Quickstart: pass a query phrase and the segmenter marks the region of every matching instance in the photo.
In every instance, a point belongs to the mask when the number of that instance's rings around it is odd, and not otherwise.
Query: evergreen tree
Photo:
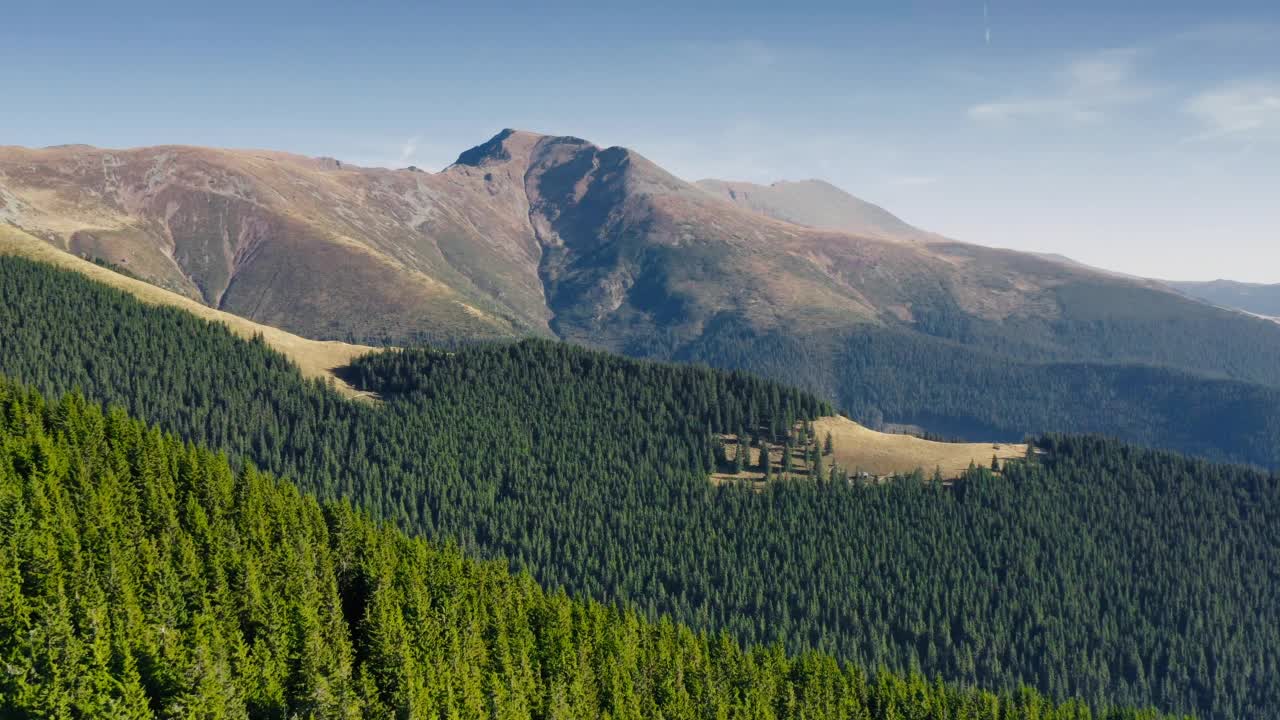
[[[789,656],[778,646],[742,646],[726,634],[698,633],[665,619],[654,623],[626,607],[603,605],[541,590],[527,575],[511,576],[503,565],[466,558],[456,547],[432,544],[373,521],[344,502],[319,503],[287,483],[248,467],[235,473],[224,456],[149,430],[118,412],[107,415],[75,396],[55,404],[0,380],[0,600],[6,613],[0,616],[0,717],[163,718],[357,718],[380,717],[713,718],[741,716],[817,720],[960,716],[980,720],[1080,720],[1090,711],[1075,700],[1057,705],[1030,688],[998,694],[881,670],[874,677],[813,651]],[[1164,720],[1157,713],[1119,710],[1107,717]]]
[[[0,257],[0,371],[54,394],[79,387],[93,404],[116,403],[166,430],[225,453],[238,473],[252,464],[291,477],[320,501],[344,500],[393,529],[453,543],[471,558],[489,559],[575,597],[604,599],[752,644],[781,643],[795,653],[820,646],[853,666],[923,673],[1003,691],[1028,685],[1054,697],[1080,696],[1094,711],[1122,704],[1197,711],[1205,720],[1269,717],[1280,704],[1280,679],[1259,649],[1280,646],[1278,585],[1257,568],[1280,567],[1274,536],[1278,480],[1270,475],[1092,438],[1046,436],[1028,463],[1007,463],[1000,474],[976,467],[943,489],[912,476],[865,484],[771,483],[766,493],[712,485],[707,478],[708,439],[741,427],[754,406],[761,428],[832,412],[813,396],[744,374],[632,361],[550,341],[382,353],[357,361],[346,376],[380,400],[354,403],[311,381],[257,338],[247,341],[179,311],[151,307],[68,273]],[[180,703],[178,687],[220,697],[255,716],[284,716],[261,708],[321,708],[327,698],[360,697],[366,717],[390,708],[469,713],[478,697],[516,699],[515,690],[486,695],[478,675],[448,691],[423,679],[392,684],[350,667],[372,649],[363,639],[351,657],[303,650],[342,625],[300,611],[272,644],[256,646],[226,629],[208,635],[209,655],[186,657],[174,636],[116,631],[92,638],[71,666],[65,653],[47,659],[55,681],[99,688],[131,658],[138,682],[120,674],[119,698],[135,697],[140,686],[165,713]],[[0,497],[0,634],[0,683],[10,660],[69,646],[81,607],[130,572],[146,572],[147,589],[163,599],[144,622],[173,629],[206,611],[181,599],[199,596],[206,563],[250,598],[238,616],[244,633],[274,637],[272,603],[299,595],[298,587],[264,593],[266,557],[295,546],[279,539],[232,568],[170,536],[143,549],[152,555],[88,563],[94,542],[71,543],[77,553],[9,543],[29,510]],[[220,518],[191,489],[249,503],[247,486],[169,467],[167,456],[147,450],[164,436],[148,432],[96,477],[133,478],[139,492],[120,514],[144,516],[149,534],[186,523],[202,539],[223,531]],[[1245,395],[1228,388],[1203,402],[1231,401],[1235,414],[1214,433],[1260,428],[1242,436],[1261,448],[1280,435]],[[71,567],[88,578],[38,606],[21,594]],[[225,680],[270,665],[272,681],[236,699]],[[0,473],[43,467],[49,457],[37,442]],[[343,591],[332,602],[346,618],[362,618],[368,609]],[[566,689],[560,708],[596,702]],[[413,606],[426,616],[448,585]],[[329,685],[308,701],[303,690],[319,676]],[[35,694],[29,685],[0,689],[5,698]],[[86,701],[84,714],[101,714],[102,704]],[[67,716],[60,706],[33,714]],[[28,565],[12,559],[36,552]]]

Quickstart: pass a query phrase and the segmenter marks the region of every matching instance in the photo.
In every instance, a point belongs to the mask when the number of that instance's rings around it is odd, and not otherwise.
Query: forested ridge
[[[1019,440],[1029,433],[1062,432],[1109,435],[1148,446],[1193,454],[1212,460],[1252,464],[1267,468],[1280,468],[1280,386],[1202,375],[1121,355],[1109,363],[1076,360],[1069,354],[1037,348],[1001,353],[1002,340],[992,337],[990,349],[978,341],[960,342],[887,328],[869,327],[838,336],[801,340],[781,334],[760,334],[728,321],[679,355],[682,359],[759,373],[770,378],[786,378],[828,398],[852,417],[876,429],[885,423],[918,425],[937,435],[975,440]],[[1081,329],[1080,343],[1094,342],[1097,338]],[[1260,347],[1258,357],[1274,365],[1273,356]],[[1254,368],[1249,373],[1261,379],[1268,375]],[[1091,331],[1102,334],[1105,325]]]
[[[501,564],[477,561],[371,521],[344,502],[321,503],[251,466],[235,472],[224,457],[148,428],[117,409],[107,414],[75,395],[56,403],[0,381],[0,716],[55,718],[508,718],[587,719],[714,718],[1084,720],[1095,717],[1082,702],[1056,704],[1030,689],[998,694],[883,672],[873,676],[812,651],[790,658],[777,646],[743,648],[726,634],[697,633],[668,621],[651,622],[632,610],[545,593],[528,576],[512,577]],[[1155,711],[1113,710],[1096,716],[1108,720],[1160,720]]]
[[[276,353],[179,312],[146,306],[81,278],[28,262],[0,258],[0,372],[54,394],[78,387],[95,403],[118,402],[149,422],[291,477],[320,498],[342,498],[413,533],[455,542],[470,556],[505,559],[549,587],[635,608],[650,618],[665,614],[698,629],[725,630],[744,643],[779,642],[792,651],[817,648],[859,667],[921,672],[962,684],[1011,689],[1024,682],[1053,698],[1081,697],[1094,708],[1121,705],[1195,711],[1207,719],[1270,716],[1280,707],[1279,628],[1269,619],[1280,616],[1280,501],[1274,476],[1095,439],[1049,438],[1041,461],[1009,464],[998,474],[976,468],[952,492],[917,478],[879,488],[793,480],[756,493],[706,482],[713,432],[771,432],[772,426],[828,410],[810,396],[742,375],[641,363],[544,341],[469,348],[453,353],[414,351],[372,356],[353,367],[353,380],[384,394],[379,407],[349,402],[300,376]]]

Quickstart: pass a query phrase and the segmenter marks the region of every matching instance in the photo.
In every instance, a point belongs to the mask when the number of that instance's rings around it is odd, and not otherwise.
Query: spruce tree
[[[177,311],[151,307],[61,272],[0,256],[0,371],[56,393],[81,386],[90,406],[117,403],[190,441],[218,448],[239,468],[251,462],[296,478],[303,498],[340,499],[385,526],[457,544],[471,557],[510,558],[509,564],[576,597],[621,598],[650,618],[667,616],[708,632],[729,631],[741,642],[830,647],[849,666],[915,668],[972,686],[1013,689],[1029,683],[1105,705],[1131,701],[1194,710],[1207,720],[1269,716],[1256,708],[1280,707],[1280,685],[1257,657],[1257,647],[1280,647],[1275,596],[1258,567],[1280,566],[1267,518],[1278,517],[1275,477],[1098,439],[1048,436],[1036,461],[973,471],[946,493],[892,477],[872,488],[777,484],[766,494],[712,486],[706,479],[708,433],[732,433],[751,397],[760,397],[761,418],[817,407],[802,393],[740,374],[635,362],[570,346],[533,341],[441,351],[413,349],[361,358],[350,371],[358,386],[379,394],[379,403],[354,403],[303,377],[260,339],[249,341]],[[142,429],[132,448],[69,474],[43,442],[19,442],[0,475],[75,481],[32,502],[20,501],[21,483],[0,493],[0,698],[33,697],[15,685],[38,682],[33,672],[2,668],[41,649],[71,648],[51,661],[89,697],[102,697],[104,669],[120,673],[121,695],[169,687],[153,705],[168,712],[181,694],[198,691],[240,708],[227,691],[227,667],[271,681],[242,700],[254,717],[305,716],[329,697],[371,698],[346,716],[383,717],[380,707],[431,700],[465,715],[477,696],[474,680],[419,673],[404,659],[409,689],[373,678],[361,661],[372,649],[357,620],[350,654],[302,651],[353,618],[367,617],[375,589],[400,594],[405,617],[426,618],[440,599],[466,594],[447,577],[430,586],[345,554],[324,594],[332,612],[319,635],[310,595],[271,578],[305,577],[306,561],[283,566],[278,559],[310,546],[320,567],[328,533],[381,558],[380,549],[341,531],[339,506],[317,505],[313,535],[304,521],[265,526],[242,563],[209,544],[242,509],[283,507],[283,500],[236,481],[231,489],[181,455],[165,456],[161,434]],[[56,612],[43,624],[30,613],[99,605],[137,568],[148,571],[146,596],[168,598],[154,613],[131,608],[66,624]],[[138,515],[152,538],[153,555],[89,558]],[[14,529],[63,528],[87,518],[103,521],[84,538],[21,539]],[[57,586],[22,574],[61,571],[77,576],[59,597],[13,599],[32,589]],[[27,417],[0,419],[0,433],[52,418],[64,429],[70,411],[56,403]],[[110,662],[97,639],[69,645],[40,632],[97,627],[109,636]],[[193,661],[179,646],[196,620],[227,627],[204,634],[207,653]],[[499,620],[437,641],[504,637]],[[990,593],[1034,567],[1047,582],[1023,582],[1015,597]],[[483,687],[494,708],[514,708],[513,690]],[[1116,631],[1099,607],[1133,619],[1143,632]],[[206,582],[217,599],[247,593],[244,609],[201,598]],[[884,572],[881,553],[860,550],[890,546],[900,572]],[[0,717],[58,716],[58,711],[2,709]],[[496,649],[484,676],[510,676]],[[95,429],[71,460],[103,445]],[[240,630],[263,639],[256,653],[235,638]],[[195,547],[165,533],[189,526]],[[113,621],[166,629],[164,639]],[[568,717],[595,717],[574,698]],[[111,501],[132,489],[138,494],[112,513]],[[86,698],[85,715],[114,716]],[[30,692],[63,699],[64,685]],[[273,600],[298,597],[296,614]],[[1088,597],[1052,588],[1089,587]],[[706,543],[714,536],[716,559],[708,563]],[[1183,623],[1186,607],[1203,619]],[[103,482],[102,503],[89,491]],[[1130,558],[1149,558],[1138,573]]]

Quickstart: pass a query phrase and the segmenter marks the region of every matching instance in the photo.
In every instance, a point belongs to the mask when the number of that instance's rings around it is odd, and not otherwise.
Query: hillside
[[[439,173],[350,167],[342,162],[269,152],[166,147],[118,151],[75,146],[38,150],[0,148],[0,220],[59,247],[94,257],[221,310],[310,338],[450,346],[465,341],[551,336],[640,358],[703,361],[718,367],[741,368],[816,392],[863,425],[916,424],[940,434],[981,442],[998,437],[975,423],[993,414],[960,405],[959,396],[978,389],[989,404],[1007,407],[1035,402],[994,382],[946,393],[944,402],[916,400],[896,388],[948,364],[956,351],[980,361],[987,377],[1006,365],[1029,366],[1051,387],[1069,383],[1057,368],[1080,365],[1167,369],[1189,375],[1187,382],[1225,380],[1280,388],[1280,325],[1192,301],[1158,283],[1124,278],[1036,256],[942,240],[911,242],[793,224],[756,212],[673,176],[631,149],[598,147],[582,139],[504,130]],[[894,403],[843,371],[869,336],[894,339]],[[1101,423],[1089,409],[1023,415],[990,423],[1007,441],[1029,432],[1097,429]],[[1184,434],[1162,445],[1270,465],[1270,454],[1239,450],[1231,440],[1193,444]],[[803,184],[772,189],[838,215],[849,201]],[[1120,369],[1097,374],[1096,396],[1133,397],[1132,389],[1110,383],[1124,375]],[[1125,422],[1100,428],[1128,439],[1150,441],[1139,423]],[[1177,426],[1186,410],[1161,407],[1154,422]]]
[[[215,308],[316,339],[439,337],[504,337],[546,330],[547,316],[536,274],[537,250],[530,237],[522,192],[497,192],[520,178],[449,176],[351,167],[331,159],[316,159],[268,151],[240,151],[174,146],[117,151],[77,146],[44,149],[0,148],[0,219],[61,248],[119,265],[140,278]]]
[[[834,400],[835,406],[872,429],[900,423],[924,428],[935,436],[1011,444],[1031,435],[1052,431],[1101,434],[1214,459],[1280,469],[1280,387],[1218,378],[1141,363],[1057,362],[1013,359],[989,349],[896,330],[875,328],[801,340],[779,333],[760,335],[729,324],[680,359],[726,368],[750,370],[772,377],[787,377]],[[1202,347],[1207,361],[1215,356],[1213,347]],[[1093,342],[1101,347],[1107,339],[1093,334]],[[1148,336],[1153,344],[1170,339]],[[982,345],[997,347],[996,338]]]
[[[11,257],[0,260],[0,335],[0,373],[55,395],[79,387],[91,403],[119,403],[136,416],[256,467],[294,477],[304,491],[324,499],[342,499],[411,533],[455,544],[470,557],[499,558],[550,588],[679,620],[698,630],[724,631],[746,643],[779,643],[795,651],[817,648],[859,666],[921,672],[960,684],[1013,690],[1027,684],[1054,698],[1082,697],[1093,709],[1130,705],[1193,710],[1209,720],[1265,717],[1280,701],[1270,648],[1280,642],[1270,618],[1280,612],[1277,546],[1271,531],[1280,513],[1275,477],[1094,439],[1044,438],[1034,462],[1006,462],[998,476],[979,469],[947,487],[921,476],[881,485],[778,481],[762,493],[708,484],[717,434],[744,432],[782,442],[786,427],[832,414],[831,407],[811,395],[742,374],[631,360],[547,341],[471,347],[454,352],[415,350],[364,356],[351,370],[350,382],[385,398],[380,404],[352,403],[302,374],[263,342],[239,340],[224,327],[171,308],[151,306],[73,274]],[[220,517],[185,504],[197,528],[216,528]],[[218,483],[203,478],[192,485],[225,497]],[[207,477],[178,465],[179,478]]]
[[[122,290],[147,303],[177,308],[209,321],[221,323],[242,338],[262,337],[271,347],[290,359],[306,377],[318,378],[330,383],[341,393],[347,396],[364,395],[353,388],[334,371],[349,365],[356,358],[375,349],[370,347],[331,341],[317,341],[308,339],[228,313],[219,311],[188,298],[55,249],[37,239],[10,226],[0,225],[0,255],[11,255],[28,258],[77,272],[99,283]]]
[[[892,720],[907,714],[942,712],[976,720],[1076,720],[1089,712],[1076,700],[1058,705],[1031,690],[997,694],[881,672],[874,677],[815,652],[788,658],[775,647],[742,647],[725,636],[699,634],[668,621],[650,622],[635,612],[545,592],[524,577],[512,577],[499,565],[466,559],[453,547],[427,543],[383,527],[341,503],[319,504],[286,483],[252,469],[236,472],[222,456],[155,432],[115,410],[108,415],[74,397],[51,404],[0,379],[0,526],[6,529],[0,551],[0,594],[0,716],[105,718],[218,717],[424,718],[428,717],[665,718],[741,717]],[[1110,720],[1160,720],[1154,712],[1115,711]]]
[[[0,220],[63,248],[113,263],[148,281],[235,314],[317,339],[425,337],[442,340],[550,334],[639,354],[672,355],[729,318],[761,331],[784,329],[798,334],[865,324],[901,326],[929,335],[950,334],[963,324],[993,332],[1013,325],[1027,337],[1024,350],[1084,353],[1057,327],[1090,310],[1079,293],[1099,284],[1112,291],[1138,293],[1158,316],[1183,313],[1190,303],[1162,289],[1033,256],[944,241],[906,244],[863,235],[772,220],[676,178],[631,149],[597,147],[581,139],[505,130],[438,173],[353,167],[337,161],[270,152],[161,147],[119,151],[76,146],[42,149],[0,148]],[[840,216],[847,204],[822,183],[798,183],[773,186],[774,194],[803,197],[805,205]],[[1236,333],[1257,333],[1223,314],[1225,345]],[[887,212],[869,224],[903,229]],[[1186,366],[1186,359],[1172,356],[1168,364]]]
[[[1170,286],[1189,296],[1200,299],[1220,307],[1236,309],[1268,318],[1280,318],[1280,285],[1272,285],[1243,283],[1224,280],[1207,282],[1169,282]]]
[[[224,324],[240,337],[249,338],[259,335],[272,347],[296,364],[304,376],[318,378],[331,383],[338,392],[349,397],[369,397],[372,393],[356,390],[347,382],[345,369],[358,357],[373,352],[375,348],[332,341],[313,341],[227,313],[212,309],[200,303],[60,251],[11,227],[0,226],[0,255],[10,254],[48,263],[80,273],[95,281],[127,292],[144,302],[178,308],[201,318]],[[865,470],[883,476],[939,467],[953,478],[973,460],[987,463],[991,444],[935,443],[905,436],[882,433],[859,426],[844,418],[821,419],[823,430],[849,437],[848,450],[840,453],[840,463],[850,469]],[[1026,446],[1006,444],[1000,456],[1019,457]]]

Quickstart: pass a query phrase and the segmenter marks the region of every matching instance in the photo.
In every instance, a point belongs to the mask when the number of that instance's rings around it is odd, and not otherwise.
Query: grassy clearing
[[[880,476],[922,469],[929,473],[939,468],[944,478],[956,478],[972,463],[989,465],[994,455],[1002,461],[1026,457],[1027,448],[1026,444],[984,443],[950,443],[931,441],[911,436],[881,433],[869,429],[843,416],[819,418],[813,423],[816,436],[823,441],[830,432],[833,441],[834,462],[852,471],[859,470]]]
[[[843,416],[819,418],[812,423],[814,434],[821,448],[829,434],[832,440],[832,453],[823,457],[823,465],[829,469],[833,463],[843,469],[852,477],[863,475],[876,479],[921,470],[930,478],[936,469],[947,481],[958,477],[972,464],[989,465],[995,456],[1003,461],[1025,458],[1027,450],[1026,444],[988,443],[947,443],[926,440],[912,436],[882,433],[867,428]],[[712,483],[743,482],[763,483],[764,475],[760,465],[760,448],[748,447],[746,469],[743,473],[716,473],[712,475]],[[792,447],[791,475],[806,476],[810,471],[803,448]],[[784,446],[770,445],[768,449],[774,478],[782,476]],[[738,438],[727,434],[724,439],[727,460],[732,459],[737,451]]]

